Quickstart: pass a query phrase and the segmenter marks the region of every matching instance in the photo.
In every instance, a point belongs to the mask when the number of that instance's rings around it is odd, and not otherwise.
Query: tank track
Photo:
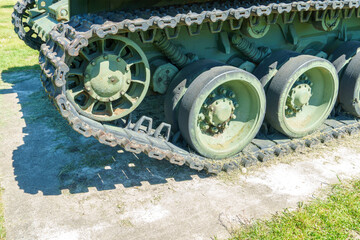
[[[35,0],[19,0],[14,6],[14,11],[12,14],[12,24],[14,25],[14,29],[20,39],[24,41],[28,46],[36,50],[39,50],[42,43],[43,44],[44,43],[39,36],[33,37],[33,34],[36,34],[27,23],[23,22],[23,17],[27,14],[26,11],[34,7],[36,3],[35,4]],[[27,26],[30,30],[26,31],[25,27],[26,29]]]
[[[147,11],[121,12],[111,12],[74,17],[70,22],[58,24],[50,34],[49,41],[41,46],[39,61],[42,70],[41,79],[44,87],[50,98],[63,116],[75,130],[86,137],[94,136],[101,143],[114,147],[118,145],[126,150],[136,154],[145,153],[150,157],[160,160],[165,159],[176,165],[186,165],[195,170],[205,170],[210,173],[217,173],[255,164],[259,161],[264,162],[276,157],[329,141],[334,138],[338,138],[359,132],[360,124],[357,119],[339,110],[328,119],[318,131],[301,139],[289,139],[278,133],[269,131],[263,131],[240,153],[232,158],[219,161],[205,158],[193,152],[183,145],[175,141],[177,133],[170,142],[170,125],[162,122],[157,128],[153,128],[153,119],[144,115],[134,122],[129,119],[125,125],[121,126],[117,123],[102,123],[94,121],[78,114],[74,107],[68,102],[64,92],[65,77],[69,69],[65,63],[65,54],[76,57],[81,48],[87,46],[88,39],[94,36],[102,38],[109,34],[124,34],[128,32],[145,31],[156,28],[164,29],[166,27],[174,28],[178,25],[187,26],[209,22],[226,21],[230,19],[236,19],[247,18],[251,15],[263,16],[274,13],[279,14],[301,11],[313,11],[329,9],[358,8],[360,1],[346,0],[344,1],[324,1],[290,2],[279,3],[269,2],[265,5],[255,6],[256,2],[239,3],[235,2],[196,4],[179,8],[172,7],[156,9],[151,12]],[[180,12],[185,10],[189,12],[185,14]],[[147,18],[143,16],[156,16]]]

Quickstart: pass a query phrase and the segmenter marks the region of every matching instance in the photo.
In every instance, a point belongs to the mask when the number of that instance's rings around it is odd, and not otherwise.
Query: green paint
[[[251,141],[258,131],[262,123],[265,112],[265,96],[262,88],[258,80],[251,74],[234,67],[225,66],[221,66],[210,69],[199,75],[189,87],[183,98],[179,112],[179,117],[184,120],[188,119],[188,123],[184,124],[180,121],[180,130],[187,141],[201,154],[207,157],[216,159],[229,157],[239,152]]]
[[[88,92],[90,96],[101,101],[107,102],[116,100],[120,98],[122,92],[126,92],[129,88],[131,79],[131,72],[126,68],[127,64],[123,59],[116,55],[105,55],[97,57],[93,60],[88,65],[85,70],[85,83],[84,83],[86,91]]]
[[[267,92],[267,101],[268,107],[267,116],[267,120],[274,128],[288,136],[293,137],[300,137],[305,136],[314,131],[322,124],[329,115],[337,99],[338,87],[338,77],[334,66],[329,62],[323,59],[311,56],[300,55],[292,58],[284,64],[270,82]]]
[[[73,64],[67,76],[66,93],[69,99],[80,113],[92,119],[100,121],[111,121],[122,118],[137,108],[144,98],[150,85],[150,67],[145,55],[141,49],[131,40],[127,38],[119,36],[114,36],[104,39],[95,39],[89,43],[89,46],[83,49],[80,55],[82,59],[73,58],[68,61]]]
[[[136,32],[123,33],[102,39],[91,39],[88,46],[82,49],[78,58],[68,57],[67,63],[71,68],[67,78],[67,96],[79,113],[96,121],[112,121],[128,115],[138,107],[147,93],[150,84],[154,92],[164,94],[171,84],[171,80],[187,65],[194,64],[200,59],[210,59],[255,73],[265,60],[278,50],[288,50],[279,60],[261,70],[268,71],[261,81],[267,93],[267,106],[266,121],[276,129],[290,137],[302,137],[314,131],[326,120],[335,103],[339,86],[337,73],[332,64],[320,58],[304,59],[297,56],[313,55],[326,58],[346,39],[360,40],[359,17],[346,8],[341,15],[338,11],[311,12],[285,13],[279,17],[274,14],[258,17],[251,16],[234,23],[234,18],[222,24],[207,22],[200,26],[188,26],[182,25],[175,29],[165,28],[140,34]],[[208,76],[208,84],[219,76],[219,84],[205,89],[198,89],[197,96],[193,99],[191,111],[186,122],[191,126],[183,135],[188,134],[187,141],[192,147],[203,155],[213,158],[223,158],[239,152],[256,134],[262,123],[261,115],[265,108],[265,100],[262,94],[263,89],[256,78],[242,73],[237,75]],[[144,7],[153,7],[194,2],[204,2],[208,0],[169,1],[157,0],[135,2],[128,0],[119,1],[111,0],[100,1],[90,0],[68,1],[63,0],[53,4],[48,1],[38,9],[33,9],[28,21],[42,39],[46,40],[51,28],[59,21],[65,21],[67,17],[79,14],[115,10],[127,10]],[[174,100],[176,109],[188,91],[186,85],[180,97]]]

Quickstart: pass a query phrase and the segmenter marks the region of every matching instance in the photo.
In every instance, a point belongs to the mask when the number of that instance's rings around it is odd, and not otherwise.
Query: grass
[[[12,6],[17,2],[14,0],[1,0],[0,3],[0,60],[0,71],[11,70],[14,68],[19,67],[31,69],[38,68],[38,51],[33,50],[23,43],[18,37],[15,33],[13,27],[11,23],[11,15],[13,11],[13,8],[8,6]]]
[[[269,220],[258,220],[251,224],[243,227],[233,233],[233,237],[228,240],[249,239],[339,239],[360,239],[360,180],[349,182],[341,182],[333,186],[326,198],[317,199],[306,205],[299,204],[298,209],[292,212],[286,211],[276,214]]]

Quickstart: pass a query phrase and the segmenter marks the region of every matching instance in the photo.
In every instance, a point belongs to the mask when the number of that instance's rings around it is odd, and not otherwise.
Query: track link
[[[19,0],[14,6],[14,11],[12,14],[12,24],[14,25],[14,29],[20,39],[24,41],[28,46],[36,50],[39,50],[42,43],[43,44],[44,43],[41,39],[29,25],[24,21],[27,16],[30,13],[26,12],[30,9],[34,8],[36,3],[35,0]]]
[[[49,96],[64,118],[66,118],[73,129],[86,137],[94,136],[101,143],[114,147],[118,145],[126,150],[136,154],[145,153],[150,157],[160,160],[165,159],[176,165],[188,165],[191,169],[204,170],[210,173],[217,173],[255,164],[259,161],[264,162],[273,158],[329,141],[334,138],[338,138],[359,132],[360,124],[357,119],[341,112],[328,119],[318,131],[301,139],[290,139],[276,132],[270,133],[261,133],[239,154],[229,159],[218,161],[204,158],[189,150],[187,146],[170,140],[170,124],[162,123],[154,129],[152,117],[143,116],[133,122],[130,116],[124,124],[118,123],[100,123],[80,115],[77,112],[67,99],[65,93],[65,77],[69,69],[66,63],[68,57],[76,57],[82,48],[87,46],[89,39],[93,37],[103,38],[109,35],[124,35],[128,32],[144,32],[152,29],[170,27],[198,25],[206,23],[222,22],[247,18],[251,15],[260,16],[275,13],[279,15],[299,11],[315,11],[329,9],[344,9],[359,8],[360,1],[317,1],[276,3],[270,2],[266,5],[254,6],[247,2],[249,6],[236,2],[197,4],[180,8],[172,7],[156,9],[151,12],[147,11],[121,12],[110,12],[98,15],[76,16],[70,22],[58,24],[50,34],[49,41],[41,46],[39,59],[42,71],[41,78],[44,87]],[[185,9],[189,13],[180,13]],[[154,16],[148,18],[144,16]],[[176,134],[172,139],[176,139]]]

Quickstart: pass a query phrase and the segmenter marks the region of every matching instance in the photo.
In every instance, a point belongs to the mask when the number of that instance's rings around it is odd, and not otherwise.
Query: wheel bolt
[[[234,114],[232,114],[231,117],[231,119],[236,119],[236,115]]]
[[[205,120],[205,118],[204,114],[200,114],[199,117],[200,122],[201,121]]]
[[[119,56],[116,60],[118,61],[116,62],[120,62],[121,60],[121,58]]]
[[[239,104],[236,102],[234,102],[234,107],[237,108],[239,107]]]
[[[107,57],[109,56],[105,55],[102,57],[106,60],[109,58]]]
[[[127,79],[126,82],[128,84],[130,84],[131,80],[129,79]]]
[[[227,92],[227,90],[223,88],[220,88],[219,91],[220,93],[225,95]]]
[[[217,95],[215,93],[211,93],[210,96],[211,97],[213,98]]]
[[[216,127],[212,127],[211,131],[212,129],[212,132],[217,133],[218,132],[218,128]]]
[[[95,66],[96,64],[95,60],[94,62],[93,60],[91,63],[92,66]]]
[[[201,129],[206,130],[210,129],[209,128],[209,124],[208,126],[207,124],[202,122],[200,125]]]
[[[231,90],[228,95],[230,98],[235,98],[235,95]]]
[[[209,107],[208,106],[207,103],[204,103],[202,107],[205,108]]]
[[[85,78],[88,79],[90,78],[90,75],[89,74],[85,74]]]

